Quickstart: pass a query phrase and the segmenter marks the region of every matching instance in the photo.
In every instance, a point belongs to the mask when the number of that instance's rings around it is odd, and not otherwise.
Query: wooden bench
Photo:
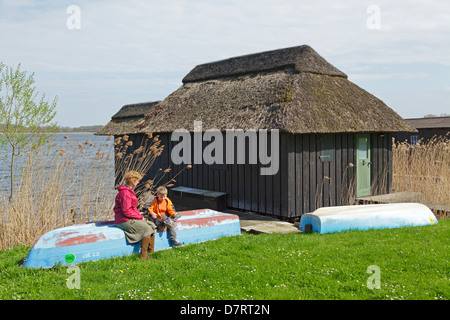
[[[171,199],[177,211],[178,210],[186,210],[203,209],[207,208],[219,211],[223,211],[227,209],[226,200],[226,193],[222,192],[218,192],[214,191],[180,186],[181,187],[171,188]]]

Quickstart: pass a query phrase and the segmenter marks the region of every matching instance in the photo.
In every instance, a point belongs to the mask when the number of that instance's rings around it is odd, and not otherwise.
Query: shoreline
[[[75,132],[45,132],[45,134],[94,134],[97,132],[82,131],[79,131]],[[0,133],[0,135],[3,135],[3,133]],[[25,132],[24,134],[26,134]]]
[[[53,134],[95,134],[96,132],[80,131],[78,132],[56,132]]]

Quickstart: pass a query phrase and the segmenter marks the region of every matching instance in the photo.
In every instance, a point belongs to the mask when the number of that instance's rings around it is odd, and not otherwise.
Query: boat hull
[[[339,232],[351,230],[362,230],[392,228],[398,228],[408,226],[423,226],[439,223],[435,216],[429,208],[422,204],[416,203],[397,203],[395,204],[382,204],[366,205],[344,206],[320,208],[311,213],[302,215],[300,222],[300,231],[306,231],[306,225],[311,225],[311,231],[321,234]]]
[[[100,221],[56,229],[45,234],[38,239],[31,249],[23,264],[24,267],[33,268],[48,268],[58,265],[68,265],[108,258],[128,255],[140,252],[140,242],[129,244],[122,229],[116,227],[113,221]],[[223,213],[209,209],[182,211],[182,216],[175,223],[178,240],[184,244],[196,243],[215,239],[227,236],[241,235],[239,219],[237,215]],[[155,251],[163,250],[170,248],[169,236],[167,231],[156,232],[155,239]]]

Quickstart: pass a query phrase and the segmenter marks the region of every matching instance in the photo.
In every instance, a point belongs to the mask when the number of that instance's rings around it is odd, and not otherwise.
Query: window
[[[321,139],[321,150],[320,157],[321,161],[334,161],[335,159],[335,148],[334,135],[330,134],[326,134],[328,135],[322,135],[320,141]]]
[[[412,145],[416,144],[419,140],[419,136],[417,135],[414,135],[410,136],[410,144]]]
[[[366,137],[359,137],[358,140],[358,157],[360,160],[364,160],[369,158],[369,145],[368,138]]]

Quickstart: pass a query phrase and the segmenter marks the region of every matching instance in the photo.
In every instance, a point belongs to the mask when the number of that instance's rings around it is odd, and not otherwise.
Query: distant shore
[[[55,134],[94,134],[97,132],[95,131],[76,131],[72,132],[55,132]]]
[[[92,125],[90,126],[68,127],[60,127],[58,128],[56,133],[62,133],[60,134],[69,133],[78,133],[83,134],[90,133],[94,133],[100,130],[103,126],[101,125]]]
[[[98,131],[59,131],[57,132],[45,132],[45,134],[94,134]],[[31,133],[25,132],[23,133],[25,134],[29,134]],[[5,133],[0,133],[0,135],[3,135]]]
[[[59,127],[53,129],[56,131],[49,130],[45,130],[48,128],[41,128],[43,134],[75,134],[73,133],[80,134],[94,134],[104,127],[101,125],[93,125],[91,126],[69,127]],[[24,134],[29,133],[27,132],[23,132]],[[22,128],[21,132],[24,129]],[[3,134],[3,132],[0,133],[1,134]]]

